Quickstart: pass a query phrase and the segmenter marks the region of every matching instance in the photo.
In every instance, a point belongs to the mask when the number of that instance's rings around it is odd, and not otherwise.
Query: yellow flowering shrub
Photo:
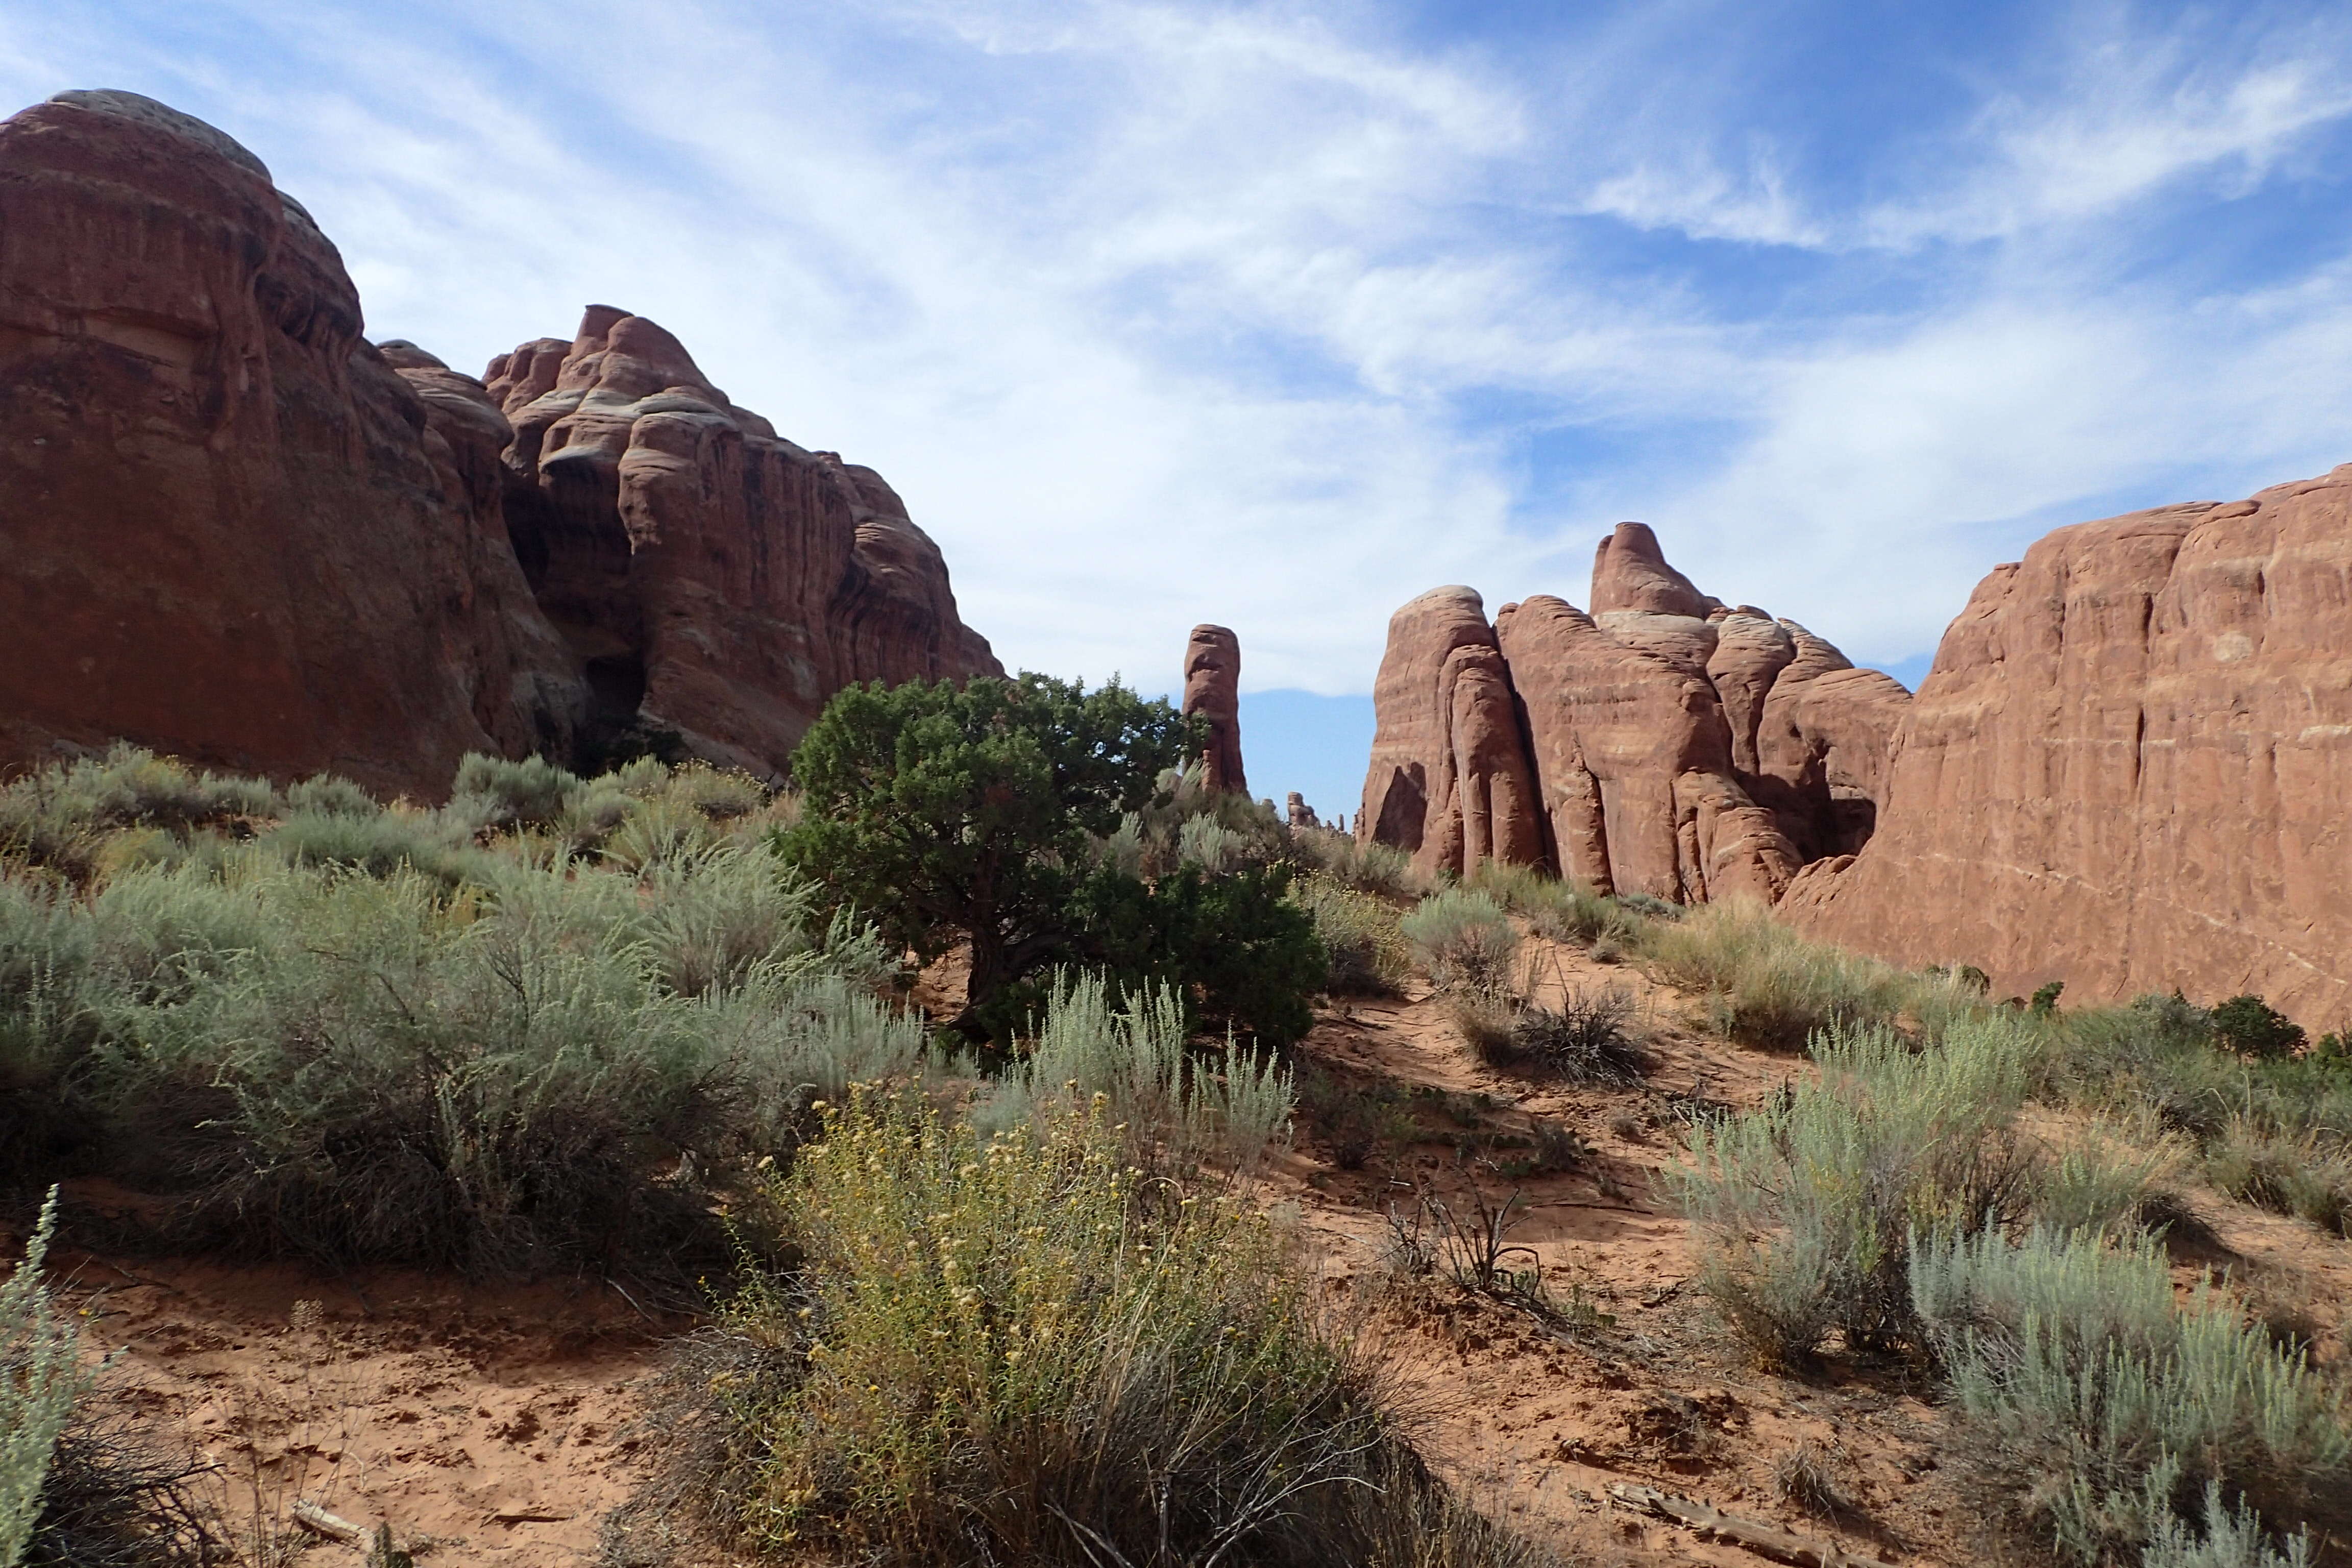
[[[702,1490],[742,1545],[784,1556],[812,1548],[909,1563],[1172,1562],[1424,1563],[1513,1560],[1454,1552],[1493,1531],[1454,1507],[1392,1432],[1373,1379],[1345,1340],[1319,1326],[1266,1221],[1229,1192],[1188,1195],[1125,1164],[1105,1098],[984,1138],[914,1094],[853,1089],[848,1105],[824,1108],[823,1134],[758,1199],[800,1254],[797,1270],[745,1286],[722,1317],[731,1352],[706,1359],[701,1382],[719,1441]]]

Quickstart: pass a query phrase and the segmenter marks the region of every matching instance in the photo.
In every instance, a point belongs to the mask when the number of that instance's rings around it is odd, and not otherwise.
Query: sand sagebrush
[[[1695,1125],[1684,1163],[1669,1173],[1673,1189],[1707,1242],[1699,1280],[1736,1333],[1767,1364],[1803,1365],[1837,1332],[1851,1349],[1901,1347],[1916,1337],[1906,1271],[1908,1238],[1916,1232],[1965,1234],[2021,1213],[2030,1197],[2029,1167],[2012,1129],[2026,1093],[2028,1037],[2022,1030],[1990,1020],[1953,1029],[1941,1045],[1920,1051],[1885,1030],[1833,1029],[1816,1042],[1819,1082],[1790,1085],[1759,1110]]]
[[[1520,939],[1506,912],[1495,900],[1482,892],[1448,889],[1426,897],[1401,921],[1401,931],[1440,987],[1494,995],[1509,990]]]
[[[2014,1241],[1993,1231],[1921,1237],[1912,1244],[1909,1270],[1915,1308],[1945,1368],[1970,1438],[1964,1452],[2011,1531],[2083,1565],[2130,1562],[2148,1546],[2251,1526],[2219,1504],[2222,1497],[2275,1527],[2311,1522],[2340,1528],[2352,1510],[2352,1434],[2340,1396],[2314,1373],[2299,1352],[2283,1350],[2210,1286],[2177,1301],[2168,1261],[2157,1240],[2036,1228]]]
[[[19,1568],[40,1517],[43,1491],[58,1441],[90,1379],[79,1358],[79,1322],[57,1308],[42,1274],[55,1226],[57,1194],[50,1192],[25,1251],[0,1289],[0,1568]]]
[[[492,1272],[628,1258],[656,1264],[679,1246],[718,1257],[703,1181],[792,1140],[801,1105],[856,1078],[920,1070],[923,1030],[875,999],[892,965],[862,926],[820,918],[806,887],[748,837],[664,793],[743,813],[757,793],[721,774],[687,781],[656,764],[591,783],[631,792],[632,813],[684,810],[701,826],[632,869],[522,823],[481,840],[450,813],[376,807],[330,780],[294,787],[282,818],[246,824],[243,841],[194,826],[183,837],[132,821],[101,835],[78,888],[55,867],[0,868],[0,1159],[23,1176],[95,1167],[172,1198],[182,1241],[329,1263],[401,1262]],[[520,816],[561,810],[577,783],[556,769],[474,767],[474,784],[504,789]],[[48,777],[47,802],[111,798],[81,773]]]

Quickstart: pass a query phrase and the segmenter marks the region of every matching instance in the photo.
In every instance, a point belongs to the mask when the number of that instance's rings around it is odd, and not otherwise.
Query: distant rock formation
[[[1725,607],[1666,563],[1649,528],[1623,523],[1596,551],[1589,615],[1549,595],[1503,606],[1489,626],[1478,595],[1461,586],[1433,590],[1396,613],[1376,690],[1377,731],[1358,836],[1409,850],[1424,868],[1463,872],[1486,860],[1552,867],[1601,889],[1689,902],[1735,896],[1774,901],[1810,858],[1843,851],[1868,837],[1891,738],[1908,696],[1890,677],[1854,669],[1829,643],[1751,606]]]
[[[791,446],[709,386],[667,333],[618,311],[593,310],[573,343],[539,343],[493,367],[494,391],[407,343],[367,344],[359,300],[334,247],[252,154],[215,128],[134,93],[66,92],[0,123],[0,767],[122,737],[222,766],[286,777],[328,768],[383,789],[440,791],[465,751],[591,757],[607,741],[673,731],[685,747],[771,773],[833,690],[853,679],[996,671],[986,644],[959,622],[938,552],[876,475]]]
[[[2319,479],[2283,485],[2235,503],[2174,506],[2059,529],[1984,579],[1948,632],[1902,729],[1867,846],[1807,868],[1783,903],[1801,931],[1909,964],[1973,963],[2006,995],[2063,979],[2069,1002],[2179,989],[2204,1002],[2251,990],[2316,1029],[2352,1020],[2352,464]],[[1850,707],[1826,721],[1840,736],[1819,753],[1824,777],[1856,776],[1874,718]],[[1826,671],[1812,685],[1841,704]]]
[[[1313,808],[1306,803],[1301,792],[1292,791],[1287,794],[1286,818],[1287,826],[1293,829],[1320,828],[1322,825]]]
[[[1375,690],[1376,731],[1357,835],[1407,850],[1422,867],[1457,870],[1486,859],[1534,864],[1545,858],[1540,807],[1502,655],[1475,591],[1458,585],[1433,589],[1400,608],[1392,617]]]
[[[1238,715],[1238,682],[1241,658],[1237,636],[1229,628],[1205,624],[1194,627],[1189,637],[1184,664],[1183,713],[1203,719],[1207,731],[1202,755],[1205,788],[1214,792],[1247,795]]]

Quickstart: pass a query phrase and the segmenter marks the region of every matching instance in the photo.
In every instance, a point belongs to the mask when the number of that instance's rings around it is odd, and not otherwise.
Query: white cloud
[[[1760,142],[1751,149],[1746,170],[1735,177],[1710,160],[1696,158],[1672,169],[1646,163],[1599,182],[1585,198],[1583,211],[1619,218],[1643,229],[1673,228],[1691,237],[1820,249],[1832,242],[1828,230],[1800,209],[1779,159],[1768,143]]]
[[[718,383],[796,439],[879,467],[946,549],[966,614],[1014,664],[1166,685],[1193,621],[1235,626],[1252,685],[1366,690],[1393,605],[1439,581],[1475,582],[1494,603],[1545,589],[1578,597],[1591,537],[1620,516],[1648,516],[1692,575],[1889,659],[1923,649],[2024,519],[2167,475],[2213,490],[2309,468],[2346,426],[2352,306],[2325,267],[2234,294],[2114,282],[2139,261],[2109,217],[2226,174],[2231,196],[2279,179],[2347,107],[2333,54],[2261,41],[2210,59],[2103,25],[2060,33],[2049,71],[1992,89],[1930,149],[1908,146],[1900,189],[1837,197],[1783,132],[1718,80],[1674,75],[1704,12],[1659,7],[1524,70],[1493,50],[1403,46],[1371,4],[1308,15],[1255,6],[962,1],[844,8],[605,0],[390,9],[214,0],[196,43],[120,20],[0,21],[0,69],[25,100],[103,78],[177,101],[248,140],[341,245],[380,335],[403,334],[469,368],[524,337],[566,334],[591,299],[646,312],[677,331]],[[1535,518],[1517,454],[1528,428],[1574,423],[1658,436],[1642,466],[1596,464],[1567,488],[1578,512]],[[1757,249],[1781,249],[1869,289],[1900,268],[1905,287],[1863,309],[1827,270],[1798,306],[1738,302]],[[1677,234],[1706,251],[1675,272],[1635,268],[1585,237],[1596,223]]]
[[[2126,20],[2103,15],[2095,26],[2062,31],[2055,80],[2031,95],[2005,89],[1988,98],[1962,142],[1965,174],[1955,185],[1864,215],[1861,230],[1870,243],[1896,246],[2005,237],[2036,226],[2096,218],[2187,179],[2203,178],[2223,196],[2245,193],[2273,171],[2310,133],[2352,114],[2352,89],[2342,70],[2352,39],[2343,29],[2299,28],[2206,58],[2186,39],[2130,28]]]

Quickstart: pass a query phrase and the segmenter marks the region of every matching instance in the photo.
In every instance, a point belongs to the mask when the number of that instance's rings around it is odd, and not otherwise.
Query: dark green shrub
[[[1076,684],[1030,674],[1018,679],[851,687],[835,695],[795,753],[793,769],[806,805],[803,820],[775,837],[777,851],[826,890],[834,901],[877,922],[887,940],[932,960],[963,939],[971,948],[968,1024],[977,1031],[1017,1021],[999,1003],[1000,992],[1069,957],[1068,908],[1100,841],[1153,798],[1160,774],[1185,753],[1188,723],[1164,701],[1147,702],[1116,683],[1087,693]]]
[[[2058,1001],[2064,989],[2063,981],[2051,981],[2034,990],[2030,1001],[2029,1011],[2032,1016],[2044,1019],[2056,1014]]]
[[[2252,994],[2231,997],[2211,1009],[2213,1037],[2220,1047],[2242,1057],[2262,1060],[2275,1060],[2293,1056],[2305,1044],[2305,1031]]]
[[[1152,984],[1167,986],[1182,998],[1194,1023],[1220,1031],[1230,1029],[1278,1047],[1303,1037],[1314,1022],[1307,996],[1323,985],[1329,963],[1309,915],[1286,898],[1291,871],[1284,865],[1212,877],[1187,866],[1151,883],[1105,868],[1080,885],[1067,910],[1068,948],[1081,963],[1101,969],[1126,994],[1137,994]],[[1000,1008],[1020,998],[1015,989],[1000,998]]]
[[[1633,1005],[1631,995],[1618,988],[1593,992],[1570,991],[1558,1008],[1532,1004],[1515,1009],[1498,1037],[1473,1041],[1488,1065],[1538,1074],[1573,1083],[1625,1085],[1639,1082],[1649,1068],[1649,1054],[1627,1029]]]

